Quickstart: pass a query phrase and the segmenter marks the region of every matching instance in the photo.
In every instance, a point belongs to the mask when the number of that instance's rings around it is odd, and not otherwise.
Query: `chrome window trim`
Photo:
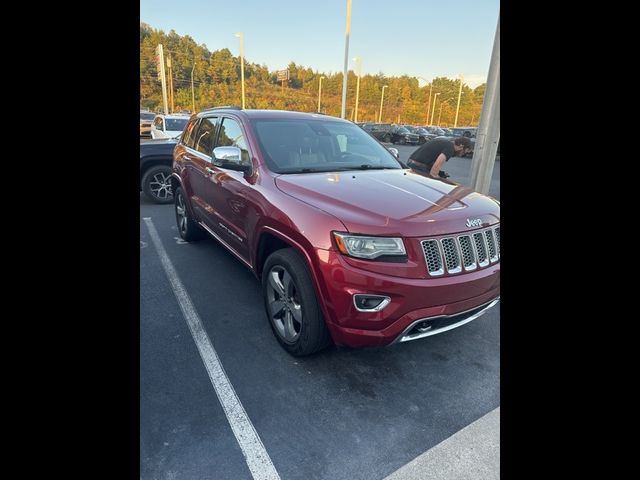
[[[438,329],[428,331],[408,336],[407,333],[411,331],[415,326],[421,322],[431,320],[438,318],[446,318],[461,315],[483,306],[478,306],[465,311],[449,315],[441,315],[419,319],[411,323],[390,345],[419,339],[448,331],[470,322],[481,316],[498,303],[500,299],[499,296],[494,299],[484,304],[485,305],[482,309],[471,316],[465,319],[448,326]]]
[[[186,151],[193,155],[194,155],[209,163],[212,163],[212,158],[209,156],[205,154],[185,145],[183,145]]]

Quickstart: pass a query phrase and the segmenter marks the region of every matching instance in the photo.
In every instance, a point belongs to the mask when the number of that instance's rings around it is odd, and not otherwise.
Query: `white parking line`
[[[205,330],[187,291],[182,283],[165,250],[155,227],[150,217],[144,219],[155,247],[180,307],[189,327],[216,393],[243,454],[251,474],[255,480],[279,480],[280,478],[263,444],[238,397]]]

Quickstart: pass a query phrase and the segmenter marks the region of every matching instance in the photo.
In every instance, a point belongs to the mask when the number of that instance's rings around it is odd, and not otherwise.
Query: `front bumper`
[[[349,264],[342,255],[334,251],[318,250],[319,266],[323,306],[328,328],[336,344],[352,347],[382,346],[423,337],[428,335],[413,336],[416,324],[420,324],[424,333],[435,334],[460,326],[478,317],[471,318],[481,307],[494,305],[500,294],[500,261],[477,271],[452,276],[413,279],[370,272]],[[370,294],[387,296],[392,300],[383,310],[376,312],[361,312],[356,309],[352,299],[354,294]]]

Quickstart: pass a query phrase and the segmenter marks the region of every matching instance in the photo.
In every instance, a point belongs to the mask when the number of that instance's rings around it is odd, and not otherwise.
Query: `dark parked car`
[[[392,130],[393,128],[391,124],[366,123],[361,126],[361,128],[380,141],[388,143],[391,142],[392,136]]]
[[[423,144],[437,137],[437,135],[431,133],[426,129],[422,127],[405,127],[412,133],[418,135],[419,144]]]
[[[178,232],[188,243],[210,235],[253,272],[262,283],[265,312],[278,342],[292,355],[306,355],[318,351],[331,342],[352,347],[379,346],[414,340],[455,328],[477,318],[498,302],[500,291],[500,203],[465,187],[426,177],[402,168],[387,149],[356,125],[345,120],[316,114],[266,110],[244,110],[237,108],[214,108],[192,115],[174,152],[172,183]],[[237,324],[238,331],[253,327]]]
[[[177,137],[167,139],[154,139],[140,144],[140,190],[144,192],[147,197],[157,203],[165,204],[173,201],[170,178],[173,158],[173,151],[178,141]]]
[[[419,144],[419,135],[410,131],[407,127],[403,126],[395,126],[391,133],[391,142],[395,144],[397,143],[402,144]]]
[[[475,138],[477,129],[476,127],[457,127],[451,129],[452,133],[452,136],[456,137],[463,136],[470,138]]]

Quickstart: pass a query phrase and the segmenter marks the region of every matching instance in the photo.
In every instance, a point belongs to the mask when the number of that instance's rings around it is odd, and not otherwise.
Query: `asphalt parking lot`
[[[332,348],[310,357],[294,359],[279,346],[270,328],[263,307],[260,284],[252,273],[212,238],[188,245],[178,238],[173,205],[156,205],[140,195],[140,479],[254,479],[231,427],[168,278],[150,228],[155,228],[162,246],[194,308],[228,378],[280,479],[382,479],[500,406],[500,314],[499,305],[480,318],[457,329],[417,341],[376,349],[356,350]],[[453,180],[468,185],[470,159],[452,158],[444,167]],[[499,162],[495,163],[490,195],[500,198]],[[403,160],[417,147],[398,146]]]

